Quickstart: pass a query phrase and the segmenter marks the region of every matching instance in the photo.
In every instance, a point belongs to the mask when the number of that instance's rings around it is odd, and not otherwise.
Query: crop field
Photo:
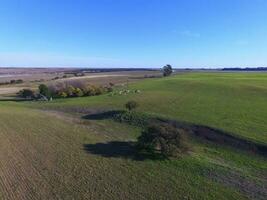
[[[115,93],[89,97],[58,99],[51,102],[28,102],[0,101],[0,199],[134,199],[262,199],[266,199],[267,193],[267,156],[225,145],[201,140],[196,137],[190,136],[190,151],[174,159],[154,159],[146,158],[140,159],[135,156],[131,143],[135,141],[142,131],[140,127],[118,122],[108,118],[85,118],[90,113],[100,113],[110,110],[122,110],[127,100],[136,100],[139,105],[137,112],[144,113],[177,121],[206,126],[224,132],[237,138],[244,139],[267,147],[267,73],[212,73],[182,73],[166,78],[147,79],[131,83],[127,89],[131,91],[140,90],[140,93],[119,94],[127,86],[117,86]]]

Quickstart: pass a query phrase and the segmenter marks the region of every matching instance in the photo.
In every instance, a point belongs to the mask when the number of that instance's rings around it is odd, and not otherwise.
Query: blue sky
[[[248,67],[267,66],[267,0],[0,0],[0,66],[45,67],[159,67],[169,63],[176,67]]]

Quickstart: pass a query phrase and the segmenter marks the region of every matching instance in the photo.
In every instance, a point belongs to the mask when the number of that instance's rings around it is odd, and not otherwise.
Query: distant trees
[[[163,67],[163,75],[164,77],[169,76],[172,74],[173,70],[172,71],[172,66],[168,64],[167,65]]]
[[[50,85],[48,86],[44,84],[40,84],[38,88],[40,92],[35,95],[37,99],[47,99],[52,97],[55,98],[77,97],[100,95],[112,91],[112,87],[109,85],[105,87],[93,85],[87,85],[83,83],[75,82],[71,82],[73,83],[58,83],[54,85]],[[23,89],[25,90],[21,90],[18,94],[19,97],[27,98],[32,97],[34,97],[34,91],[30,92],[29,89]]]
[[[23,80],[21,79],[17,79],[19,80],[12,80],[5,82],[1,82],[0,85],[4,85],[13,84],[19,84],[23,83]]]
[[[50,95],[57,98],[76,97],[90,96],[94,96],[103,94],[109,92],[113,91],[112,90],[111,86],[109,85],[105,87],[93,85],[88,85],[84,83],[78,82],[72,81],[74,82],[62,83],[58,83],[54,85],[50,85],[50,86],[45,88],[44,86],[41,87],[45,89],[45,92],[48,87],[49,95]]]
[[[133,101],[128,101],[125,105],[125,106],[128,111],[131,111],[137,108],[138,107],[138,103],[137,102],[132,100]]]

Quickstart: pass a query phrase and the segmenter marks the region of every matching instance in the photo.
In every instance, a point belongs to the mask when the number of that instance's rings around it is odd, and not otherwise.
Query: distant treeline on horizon
[[[259,67],[255,68],[224,68],[221,70],[226,71],[267,71],[267,67]]]

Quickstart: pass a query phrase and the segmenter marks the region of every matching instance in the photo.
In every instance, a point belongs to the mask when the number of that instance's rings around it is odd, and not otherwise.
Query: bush
[[[149,115],[142,113],[132,112],[124,111],[126,112],[122,112],[114,116],[114,119],[117,121],[121,122],[126,123],[140,127],[144,127],[143,128],[147,126],[151,117]]]
[[[108,93],[113,92],[113,88],[109,86],[108,86],[105,88]]]
[[[72,86],[68,86],[66,92],[68,96],[69,97],[70,97],[74,96],[75,90],[76,89]]]
[[[103,87],[99,86],[100,87],[95,87],[96,95],[100,95],[104,93],[105,93],[105,89]]]
[[[155,124],[148,126],[146,130],[143,131],[141,135],[138,139],[138,143],[137,146],[140,150],[144,150],[150,153],[155,154],[160,154],[164,156],[165,157],[170,157],[177,156],[182,149],[183,149],[182,136],[181,132],[176,128],[171,125],[167,124]]]
[[[73,91],[73,96],[76,97],[82,97],[84,95],[83,91],[79,88],[75,88]]]
[[[19,79],[15,81],[17,82],[15,83],[19,84],[23,83],[23,80],[21,79]]]
[[[88,86],[84,88],[84,94],[87,96],[92,96],[96,95],[96,91],[95,86],[91,85],[88,85]]]
[[[126,109],[130,111],[131,111],[137,108],[138,107],[138,103],[135,101],[128,101],[125,105]]]
[[[172,66],[168,64],[169,65],[164,66],[163,69],[163,76],[170,76],[172,74],[173,70],[172,71]]]
[[[29,89],[24,89],[20,91],[19,90],[18,96],[24,98],[31,98],[29,99],[35,98],[35,94],[34,91],[33,91]]]
[[[61,91],[61,92],[58,93],[58,96],[62,98],[66,98],[68,96],[66,92]]]

